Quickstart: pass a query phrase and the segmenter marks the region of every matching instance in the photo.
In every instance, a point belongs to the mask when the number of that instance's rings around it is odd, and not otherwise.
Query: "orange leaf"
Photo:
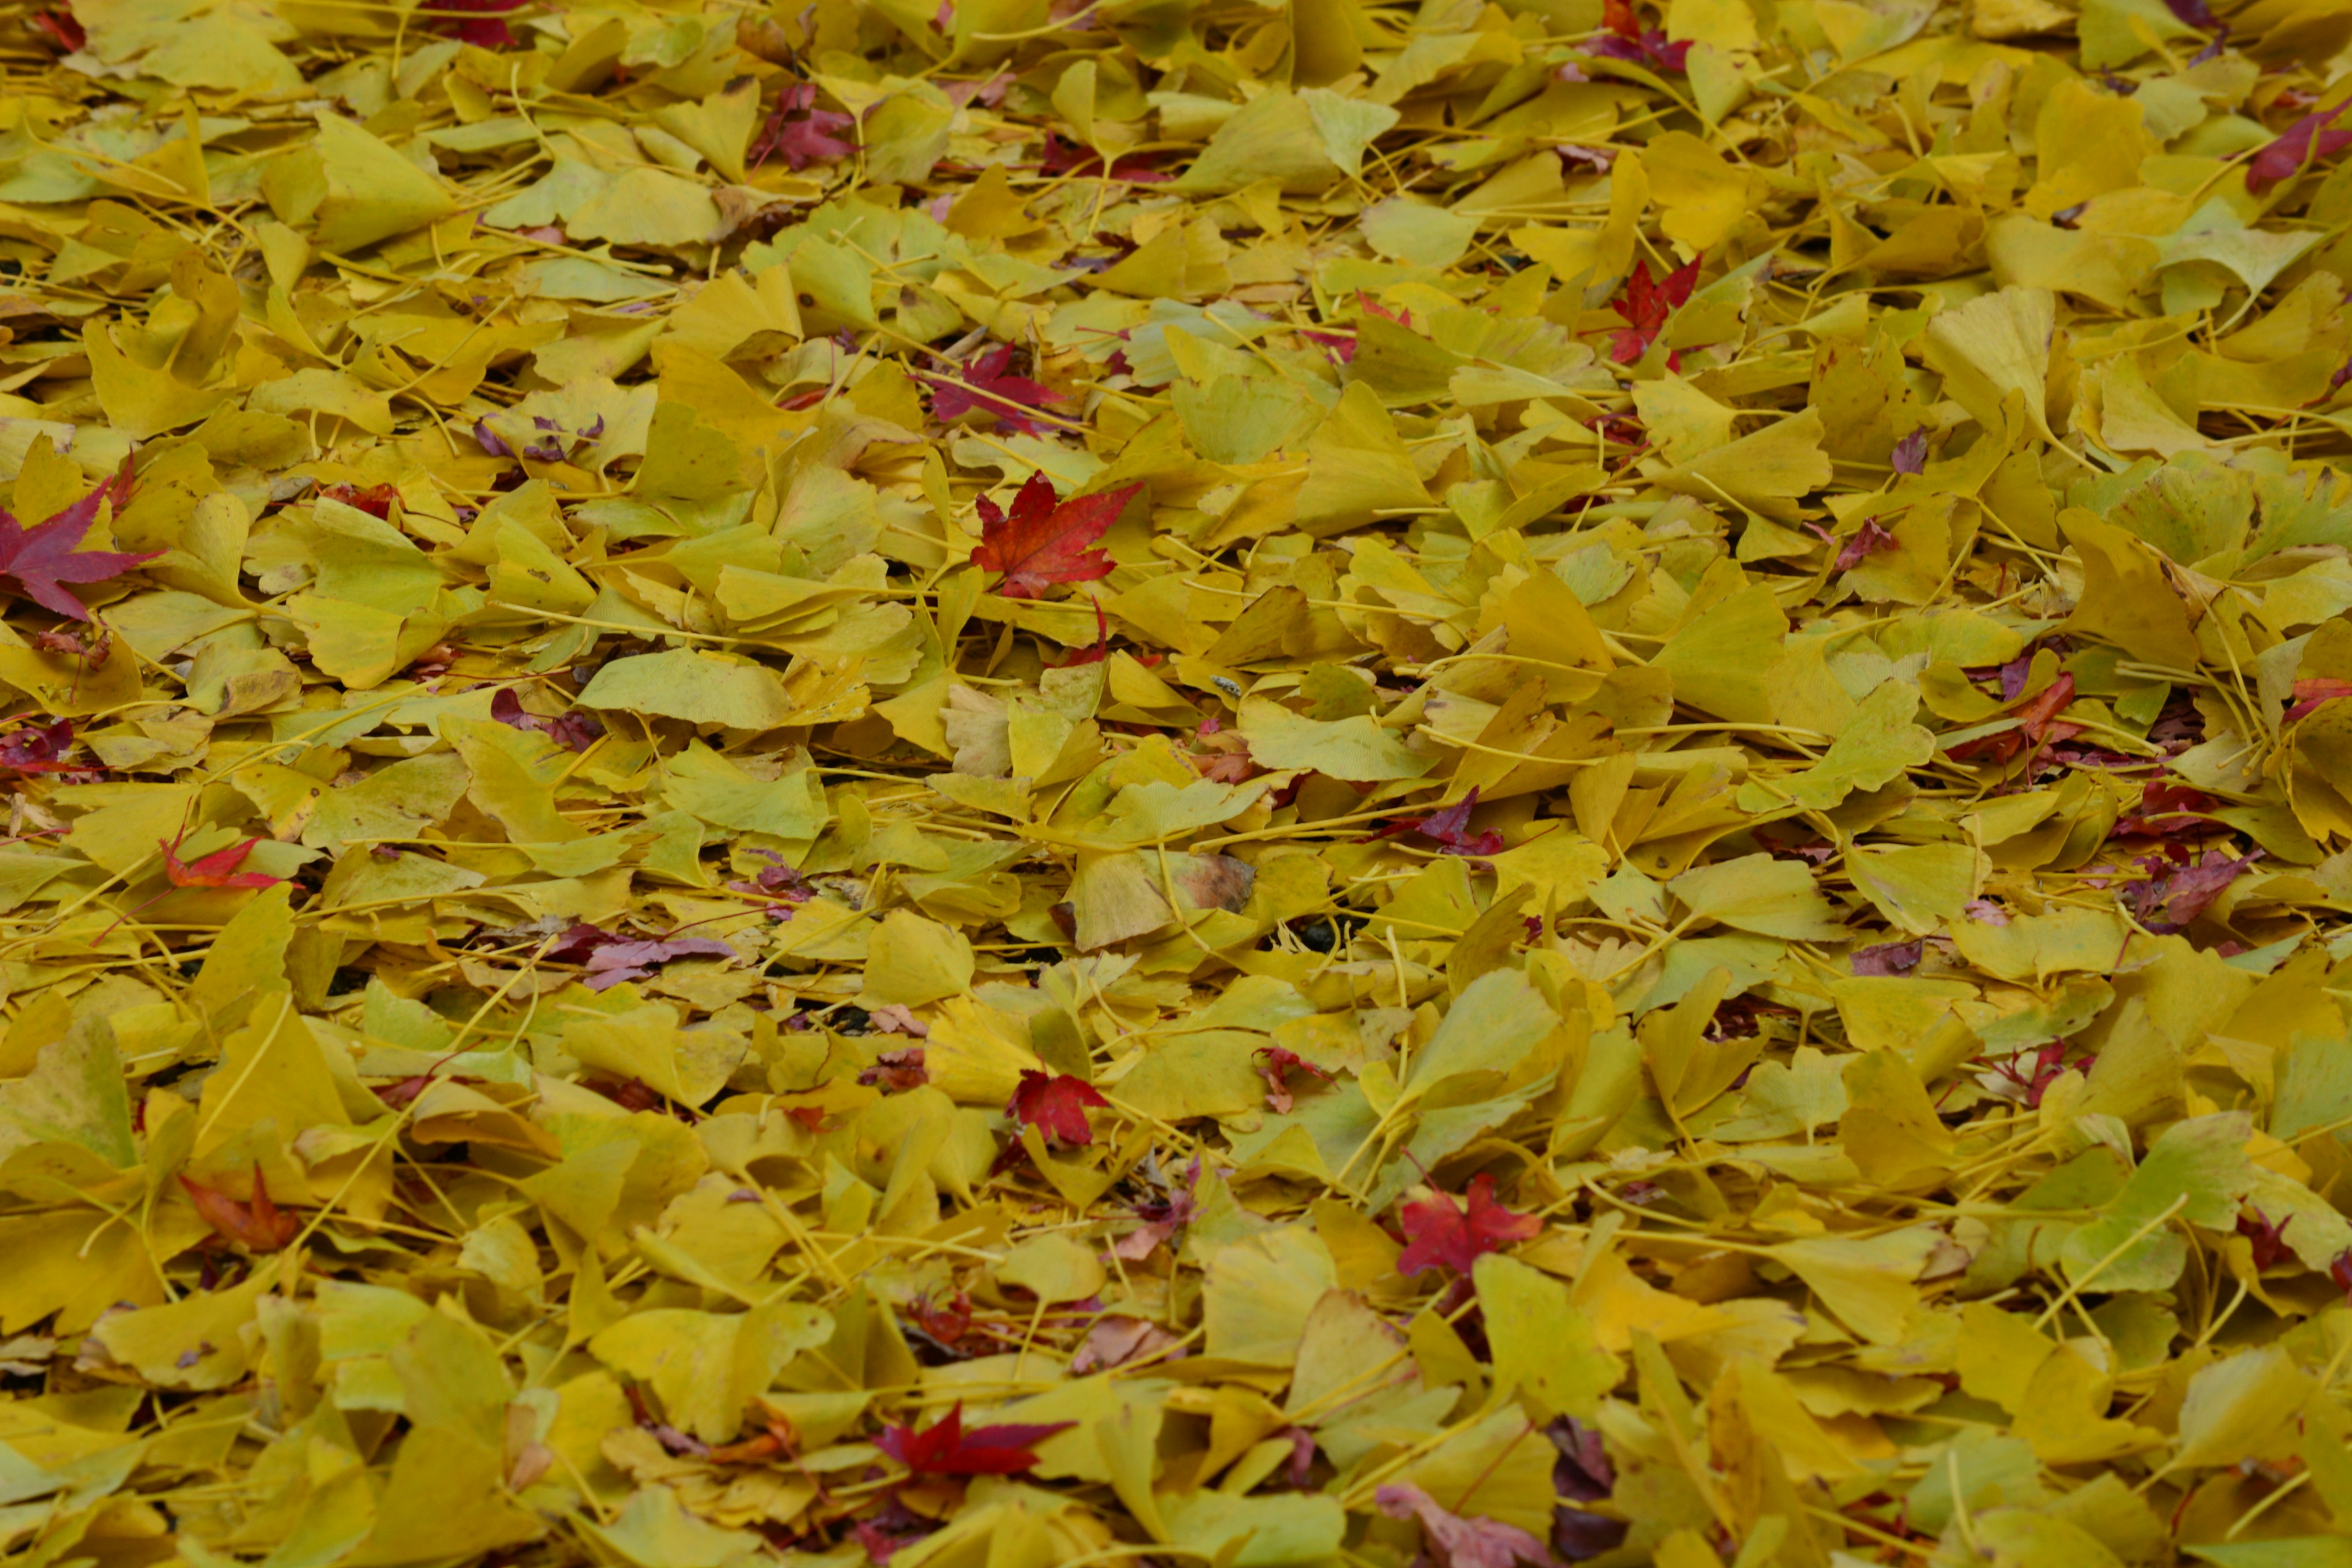
[[[300,1231],[302,1221],[293,1214],[279,1210],[269,1197],[257,1163],[254,1168],[253,1197],[249,1205],[183,1175],[177,1179],[198,1212],[218,1235],[255,1253],[272,1252],[285,1248]]]

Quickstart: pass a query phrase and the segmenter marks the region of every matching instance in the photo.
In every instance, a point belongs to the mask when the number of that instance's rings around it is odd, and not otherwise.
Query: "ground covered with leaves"
[[[1516,1564],[2342,1568],[2352,1557],[2352,8],[2339,0],[71,0],[0,19],[0,1551],[26,1568],[399,1566],[1511,1568]]]

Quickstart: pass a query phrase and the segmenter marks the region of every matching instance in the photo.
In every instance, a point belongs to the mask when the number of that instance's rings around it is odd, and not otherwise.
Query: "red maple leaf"
[[[1952,748],[1948,754],[1956,761],[1989,760],[2005,764],[2031,742],[2038,752],[2042,742],[2067,740],[2081,732],[2082,726],[2057,721],[2056,715],[2074,700],[2075,681],[2072,672],[2064,672],[2040,692],[2019,701],[2012,711],[2019,721],[2016,728],[1977,738]]]
[[[1482,1516],[1464,1516],[1444,1508],[1421,1488],[1408,1483],[1387,1483],[1378,1488],[1374,1500],[1381,1512],[1393,1520],[1418,1518],[1436,1561],[1447,1568],[1514,1568],[1520,1561],[1550,1568],[1556,1560],[1545,1543],[1525,1530]]]
[[[1895,442],[1891,454],[1891,466],[1895,473],[1918,476],[1924,472],[1927,437],[1926,428],[1916,428],[1906,434]]]
[[[428,1066],[423,1072],[411,1075],[386,1085],[373,1086],[373,1091],[383,1103],[394,1110],[403,1109],[412,1103],[437,1079],[438,1070],[462,1050],[462,1047],[445,1055]],[[478,1079],[455,1078],[452,1082],[479,1082]]]
[[[1502,850],[1504,840],[1498,831],[1490,829],[1474,836],[1467,832],[1468,818],[1477,804],[1478,791],[1475,785],[1461,801],[1421,817],[1399,819],[1380,829],[1373,837],[1389,837],[1415,833],[1440,845],[1442,853],[1475,858],[1495,855]]]
[[[285,879],[257,872],[241,872],[236,870],[260,838],[247,839],[188,862],[181,859],[177,852],[185,832],[171,842],[156,841],[164,853],[164,870],[171,885],[177,888],[262,888],[273,886]]]
[[[2283,722],[2292,722],[2308,714],[2326,703],[2352,694],[2352,681],[2336,678],[2315,677],[2295,679],[2292,687],[2293,703],[2284,715]]]
[[[2188,785],[2158,783],[2147,785],[2135,812],[2117,821],[2108,836],[2112,838],[2129,837],[2169,838],[2203,830],[2218,803],[2212,796]]]
[[[127,456],[119,474],[29,531],[4,509],[0,509],[0,574],[11,578],[19,592],[62,616],[85,622],[90,618],[85,606],[61,585],[69,583],[92,583],[109,580],[162,553],[83,551],[78,547],[97,518],[100,503],[110,500],[118,510],[130,497],[132,481],[131,461]]]
[[[782,156],[792,170],[797,173],[812,163],[838,161],[856,154],[856,142],[841,139],[833,132],[849,130],[857,123],[851,114],[815,108],[816,86],[808,82],[793,82],[780,89],[777,105],[750,151],[749,165],[756,169],[771,156]]]
[[[386,482],[362,488],[346,482],[324,486],[320,492],[320,498],[333,500],[383,520],[388,520],[392,507],[402,499],[394,486]]]
[[[2252,869],[2263,852],[2258,848],[2237,859],[2218,849],[2210,849],[2200,859],[2173,868],[2164,856],[2151,856],[2140,864],[2150,875],[2120,889],[2125,904],[2148,931],[2163,935],[2178,931],[2196,919],[2240,876]],[[2164,847],[2183,860],[2195,850],[2168,843]]]
[[[1071,1147],[1092,1142],[1092,1131],[1085,1111],[1088,1109],[1108,1109],[1110,1103],[1084,1079],[1071,1075],[1056,1075],[1033,1069],[1023,1071],[1006,1112],[1023,1125],[1034,1127],[1047,1138]]]
[[[1614,334],[1611,358],[1617,363],[1633,363],[1646,353],[1673,314],[1691,298],[1704,257],[1700,256],[1660,278],[1654,278],[1645,260],[1636,262],[1634,271],[1627,278],[1619,298],[1611,302],[1611,309],[1630,324]],[[1678,369],[1678,353],[1669,358],[1669,369]]]
[[[1057,663],[1046,661],[1051,668],[1074,668],[1104,661],[1109,651],[1107,620],[1100,603],[1097,602],[1093,607],[1097,625],[1097,637],[1095,643],[1078,650]]]
[[[1301,335],[1325,351],[1333,363],[1342,364],[1351,363],[1356,347],[1356,340],[1352,334],[1301,329]]]
[[[2246,184],[2249,191],[2258,195],[2276,184],[2294,177],[2309,163],[2352,146],[2352,129],[2330,129],[2330,125],[2352,107],[2350,99],[2329,110],[2316,110],[2297,121],[2288,130],[2258,151],[2247,165]]]
[[[989,1425],[965,1430],[961,1426],[960,1402],[928,1429],[918,1431],[912,1425],[889,1426],[875,1439],[878,1448],[919,1475],[1012,1475],[1032,1468],[1038,1458],[1030,1446],[1075,1426],[1075,1422]]]
[[[2021,727],[2035,740],[2063,729],[2070,733],[2078,732],[2079,727],[2055,723],[2055,716],[2074,700],[2076,686],[2074,674],[2067,672],[2062,674],[2038,694],[2022,701],[2016,710]]]
[[[1865,946],[1855,950],[1851,955],[1850,971],[1856,975],[1906,975],[1916,968],[1924,954],[1925,945],[1922,941],[1913,940]]]
[[[1116,563],[1095,545],[1141,487],[1134,484],[1112,491],[1063,500],[1041,470],[1024,484],[1008,513],[984,497],[977,503],[983,526],[982,542],[971,559],[984,570],[1003,574],[997,591],[1006,598],[1036,598],[1052,584],[1097,580],[1109,574]]]
[[[768,913],[790,919],[791,908],[805,901],[816,892],[798,869],[785,863],[773,850],[751,849],[747,854],[766,858],[772,863],[760,868],[751,879],[733,880],[725,885],[731,890],[778,900],[770,906]]]
[[[856,1081],[861,1085],[879,1088],[886,1094],[900,1092],[927,1084],[929,1080],[923,1046],[880,1051],[875,1064],[859,1072]]]
[[[520,8],[524,0],[432,0],[425,11],[434,17],[434,30],[460,42],[487,49],[502,49],[512,46],[517,40],[500,16]]]
[[[85,769],[61,760],[71,748],[76,729],[70,719],[59,719],[47,725],[28,724],[15,730],[0,740],[0,767],[22,773],[78,772]]]
[[[1399,1215],[1408,1244],[1399,1257],[1398,1271],[1411,1278],[1434,1267],[1445,1267],[1465,1277],[1470,1273],[1477,1258],[1512,1242],[1528,1239],[1538,1234],[1542,1226],[1538,1216],[1512,1212],[1494,1198],[1494,1178],[1483,1173],[1473,1178],[1466,1193],[1466,1208],[1441,1191],[1425,1199],[1402,1205]]]
[[[1101,155],[1074,142],[1064,142],[1051,131],[1047,132],[1040,168],[1048,174],[1108,179],[1134,183],[1154,183],[1169,181],[1172,176],[1152,167],[1149,156],[1122,157],[1107,164]]]
[[[1891,531],[1880,526],[1874,519],[1865,519],[1859,530],[1843,542],[1833,564],[1833,570],[1842,571],[1850,569],[1874,554],[1893,552],[1900,549],[1900,542]]]
[[[2044,1044],[2033,1054],[2031,1074],[2021,1069],[2018,1063],[2025,1058],[2021,1055],[2000,1063],[1984,1058],[1971,1058],[1990,1064],[1995,1072],[2024,1091],[2023,1101],[2029,1109],[2039,1109],[2049,1088],[2067,1070],[2084,1067],[2093,1058],[2087,1052],[2070,1063],[2065,1058],[2070,1045],[2063,1038]]]
[[[1304,331],[1301,334],[1325,350],[1335,363],[1350,364],[1359,345],[1359,333]],[[1412,325],[1410,309],[1401,309],[1392,312],[1365,290],[1359,289],[1357,299],[1361,314],[1391,321],[1409,331]]]
[[[850,1529],[872,1568],[882,1568],[899,1552],[938,1531],[940,1524],[909,1510],[894,1493],[887,1496],[882,1509],[873,1516],[854,1521]]]
[[[1662,71],[1685,71],[1691,45],[1689,41],[1669,42],[1662,28],[1643,26],[1629,0],[1604,0],[1603,22],[1610,35],[1584,45],[1586,54],[1642,64]]]
[[[2294,1216],[2291,1215],[2282,1221],[2273,1223],[2258,1209],[2249,1209],[2240,1215],[2236,1223],[2236,1233],[2248,1238],[2251,1245],[2252,1260],[2258,1272],[2266,1271],[2292,1255],[2283,1238],[2284,1232]]]
[[[87,47],[87,34],[68,5],[61,5],[29,17],[29,26],[51,38],[65,53],[78,52]]]
[[[295,1215],[278,1210],[269,1197],[257,1163],[253,1170],[253,1197],[249,1204],[182,1175],[177,1179],[199,1214],[222,1237],[256,1253],[282,1250],[301,1230],[301,1221]]]
[[[907,1314],[917,1331],[943,1348],[953,1348],[972,1327],[973,1315],[968,1293],[959,1290],[949,1301],[935,1304],[928,1295],[918,1297],[908,1306]]]
[[[1267,1108],[1279,1115],[1293,1110],[1294,1100],[1287,1081],[1287,1074],[1294,1070],[1304,1072],[1316,1080],[1328,1081],[1333,1075],[1293,1051],[1279,1046],[1259,1048],[1254,1055],[1259,1060],[1257,1069],[1268,1085],[1265,1098]]]
[[[1066,402],[1065,395],[1035,381],[1011,374],[1015,350],[1008,342],[988,350],[961,365],[959,377],[924,375],[933,387],[933,414],[944,424],[972,412],[993,416],[999,426],[1023,434],[1038,435],[1042,427],[1027,416],[1045,405]]]
[[[585,752],[605,733],[603,723],[584,711],[568,712],[554,719],[525,711],[512,689],[500,689],[492,699],[490,715],[493,720],[510,728],[544,734],[573,752]]]
[[[715,939],[676,935],[655,939],[632,938],[583,922],[574,924],[542,957],[558,963],[585,963],[583,983],[593,991],[601,991],[627,981],[647,978],[653,970],[675,959],[694,956],[714,956],[730,960],[741,955],[730,944]]]

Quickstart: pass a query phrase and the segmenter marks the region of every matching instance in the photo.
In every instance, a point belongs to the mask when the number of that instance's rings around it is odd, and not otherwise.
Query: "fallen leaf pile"
[[[34,0],[0,18],[0,1553],[22,1567],[1508,1568],[1536,1565],[2345,1568],[2352,1530],[2352,4],[2333,0]]]

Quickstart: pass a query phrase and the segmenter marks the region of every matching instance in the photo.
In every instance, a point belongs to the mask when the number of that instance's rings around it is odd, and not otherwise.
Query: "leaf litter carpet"
[[[0,17],[0,1552],[25,1568],[610,1564],[650,1568],[1513,1568],[1513,1564],[2335,1568],[2352,1563],[2352,79],[2344,0],[71,0]]]

